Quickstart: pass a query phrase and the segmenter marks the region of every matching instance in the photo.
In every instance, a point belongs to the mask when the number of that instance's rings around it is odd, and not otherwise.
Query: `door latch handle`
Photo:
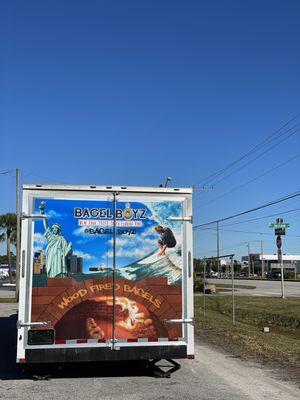
[[[166,324],[178,324],[182,323],[189,324],[187,323],[194,324],[194,318],[189,318],[191,319],[165,319],[164,322]]]
[[[17,321],[17,329],[19,329],[23,327],[40,326],[46,326],[51,325],[51,321],[32,322],[27,322]]]
[[[169,217],[168,219],[172,221],[188,222],[191,222],[192,224],[192,216],[188,217]]]

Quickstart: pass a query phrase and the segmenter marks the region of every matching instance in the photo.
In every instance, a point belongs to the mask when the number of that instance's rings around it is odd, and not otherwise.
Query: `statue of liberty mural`
[[[48,227],[47,220],[43,218],[43,223],[45,230],[45,236],[47,240],[46,253],[46,264],[47,276],[52,278],[57,277],[64,277],[68,275],[67,260],[71,257],[72,251],[72,246],[71,242],[67,243],[66,239],[61,235],[62,229],[58,223],[54,223],[51,228]],[[41,202],[39,207],[41,214],[45,215],[45,202]]]

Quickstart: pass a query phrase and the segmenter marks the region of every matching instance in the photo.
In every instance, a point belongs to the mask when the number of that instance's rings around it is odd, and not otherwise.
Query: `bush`
[[[290,280],[295,279],[295,273],[293,272],[287,272],[285,275],[285,279],[292,279]]]
[[[194,289],[195,291],[199,291],[203,289],[203,280],[200,276],[196,276],[195,274],[194,279]]]

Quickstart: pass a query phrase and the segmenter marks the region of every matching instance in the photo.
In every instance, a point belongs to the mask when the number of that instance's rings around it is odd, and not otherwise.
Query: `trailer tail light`
[[[191,359],[189,360],[194,359],[195,359],[195,355],[193,354],[189,354],[191,355],[187,355],[187,359]]]
[[[26,362],[25,358],[20,358],[16,360],[18,361],[16,362],[21,363],[25,363]]]
[[[66,340],[60,339],[56,340],[55,339],[55,344],[66,344]]]
[[[77,339],[76,343],[77,342],[79,344],[87,343],[87,339]]]

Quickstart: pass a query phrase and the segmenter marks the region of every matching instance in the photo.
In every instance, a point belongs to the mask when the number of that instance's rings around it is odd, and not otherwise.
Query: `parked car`
[[[5,279],[9,277],[9,273],[7,271],[3,270],[1,270],[0,273],[0,279]]]
[[[213,271],[211,271],[210,274],[210,276],[208,277],[213,278],[220,278],[220,273]]]

